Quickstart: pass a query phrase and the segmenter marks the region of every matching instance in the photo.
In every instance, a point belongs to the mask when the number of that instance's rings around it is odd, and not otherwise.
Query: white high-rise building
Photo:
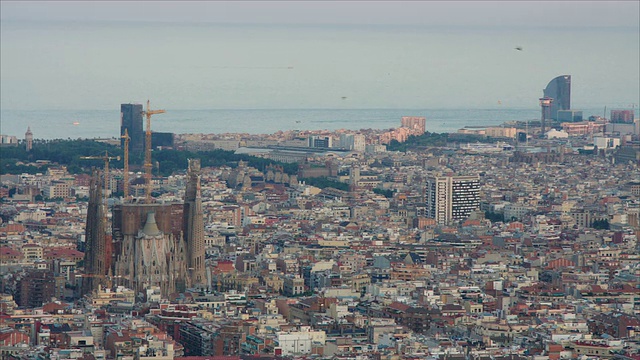
[[[346,149],[360,152],[364,152],[366,147],[365,136],[362,134],[340,134],[340,142],[339,147]]]
[[[432,176],[427,179],[426,192],[427,217],[435,219],[438,224],[445,225],[453,221],[465,220],[471,212],[479,208],[479,175],[473,176]]]
[[[365,135],[361,134],[354,134],[353,137],[353,145],[352,150],[359,152],[364,152],[366,147]]]

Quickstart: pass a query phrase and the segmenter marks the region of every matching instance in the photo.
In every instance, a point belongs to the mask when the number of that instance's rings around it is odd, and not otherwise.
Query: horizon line
[[[262,108],[258,107],[244,108],[174,108],[164,107],[165,110],[182,111],[344,111],[377,110],[392,111],[415,110],[421,111],[460,110],[533,110],[540,111],[540,106],[530,107],[507,107],[498,106],[494,107],[370,107],[363,107],[345,108],[331,107],[323,108],[319,107],[299,108]],[[105,108],[49,108],[38,109],[28,108],[24,109],[20,108],[1,108],[0,111],[42,112],[43,111],[119,111],[117,107],[107,109]],[[605,107],[612,110],[621,109],[626,109],[635,110],[635,108],[628,106],[618,106],[602,105],[600,106],[594,106],[571,109],[576,111],[600,109]],[[140,105],[144,105],[143,103],[131,102],[124,102],[119,105],[129,104]]]

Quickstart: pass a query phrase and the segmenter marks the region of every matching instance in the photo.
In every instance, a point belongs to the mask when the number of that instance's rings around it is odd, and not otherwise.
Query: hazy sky
[[[640,1],[589,1],[403,2],[332,1],[320,2],[293,1],[217,2],[129,2],[119,1],[97,2],[21,2],[1,1],[0,6],[1,33],[0,64],[1,109],[110,109],[125,101],[141,102],[149,98],[161,107],[177,109],[256,108],[490,108],[498,106],[533,108],[549,80],[564,73],[573,75],[573,108],[624,107],[640,101]]]

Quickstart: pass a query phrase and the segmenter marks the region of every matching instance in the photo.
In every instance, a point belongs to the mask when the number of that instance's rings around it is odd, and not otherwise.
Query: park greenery
[[[505,221],[504,216],[504,214],[495,212],[485,211],[485,218],[491,221],[492,222],[503,222]]]
[[[591,227],[595,229],[608,230],[609,230],[610,226],[608,219],[599,219],[601,220],[596,220],[592,223]]]
[[[28,174],[45,173],[50,166],[64,165],[71,174],[88,173],[92,167],[102,168],[105,162],[99,158],[106,156],[112,157],[110,165],[118,169],[123,167],[123,150],[118,146],[98,141],[87,139],[60,139],[58,140],[35,140],[31,151],[27,152],[24,146],[8,146],[0,148],[0,169],[3,174]],[[164,149],[152,151],[152,162],[154,166],[154,173],[165,176],[186,170],[188,159],[200,158],[203,167],[214,167],[226,165],[235,168],[240,161],[245,161],[248,165],[264,171],[271,165],[278,165],[289,175],[297,173],[298,164],[283,163],[245,154],[236,154],[232,151],[219,150],[197,151]],[[427,132],[419,136],[410,136],[405,143],[400,143],[394,140],[387,146],[390,151],[399,151],[416,150],[427,147],[443,147],[450,143],[491,142],[496,140],[477,135],[436,133]],[[144,160],[144,152],[132,152],[128,155],[131,171],[141,171]],[[94,156],[93,160],[82,158]]]
[[[426,132],[423,134],[418,136],[414,135],[409,136],[406,141],[401,143],[393,139],[387,147],[388,151],[397,151],[404,152],[414,150],[418,150],[429,147],[444,147],[452,143],[473,143],[477,142],[486,143],[493,143],[498,139],[483,136],[483,135],[448,133],[438,133]]]
[[[327,177],[315,177],[311,178],[302,178],[298,180],[305,182],[308,185],[320,188],[322,189],[327,188],[333,188],[344,191],[349,191],[349,185],[345,183],[339,182],[331,179]]]
[[[374,193],[382,195],[386,197],[387,198],[393,198],[393,194],[394,194],[393,190],[388,189],[384,189],[374,188],[373,191]]]
[[[66,166],[70,174],[88,173],[92,167],[104,167],[104,161],[100,159],[86,160],[81,157],[101,157],[108,153],[108,157],[119,158],[110,161],[111,167],[122,168],[123,150],[116,146],[92,140],[50,140],[34,142],[32,150],[28,152],[23,146],[4,147],[0,148],[0,166],[3,174],[29,174],[44,173],[53,164]],[[276,162],[271,160],[243,154],[236,154],[232,151],[219,150],[201,151],[196,152],[184,150],[157,150],[152,152],[152,162],[154,166],[154,172],[166,177],[176,172],[186,171],[188,159],[201,159],[202,167],[227,166],[236,167],[241,160],[251,166],[264,171],[269,165],[279,165],[286,174],[297,174],[297,164],[291,164]],[[130,166],[132,171],[142,171],[144,153],[130,153]]]

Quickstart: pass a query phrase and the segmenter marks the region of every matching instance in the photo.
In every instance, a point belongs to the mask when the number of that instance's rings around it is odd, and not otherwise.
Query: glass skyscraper
[[[571,86],[571,75],[561,75],[551,80],[543,91],[544,93],[544,97],[552,98],[553,100],[550,111],[551,119],[558,120],[558,110],[570,110]]]
[[[143,108],[141,104],[121,104],[121,135],[124,135],[126,128],[130,137],[129,150],[131,152],[143,152],[145,144],[145,134],[143,126]],[[121,147],[124,148],[124,139],[121,139]]]

